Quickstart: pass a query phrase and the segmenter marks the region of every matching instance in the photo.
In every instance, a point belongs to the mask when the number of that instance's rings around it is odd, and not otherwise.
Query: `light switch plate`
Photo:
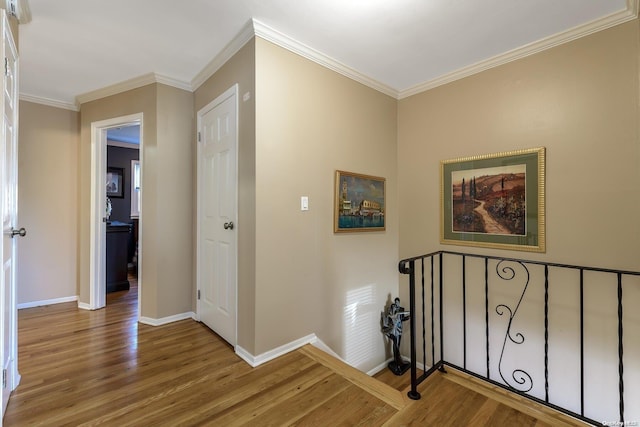
[[[308,211],[309,209],[309,200],[308,196],[301,196],[301,211]]]

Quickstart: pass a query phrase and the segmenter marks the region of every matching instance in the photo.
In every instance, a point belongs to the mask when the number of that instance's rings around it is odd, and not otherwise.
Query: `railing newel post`
[[[463,368],[466,369],[467,367],[467,325],[466,296],[466,257],[464,254],[462,257],[462,301],[463,323]]]
[[[485,324],[486,346],[486,378],[490,380],[490,343],[489,320],[489,294],[488,263],[488,259],[486,256],[484,259],[484,268],[485,290]]]
[[[585,395],[584,380],[585,376],[584,367],[584,340],[585,342],[584,326],[584,269],[580,269],[580,338],[580,391],[581,411],[580,415],[583,416],[585,415]]]
[[[434,257],[432,256],[430,257],[431,265],[431,278],[430,282],[431,300],[431,313],[430,311],[431,319],[431,356],[432,366],[435,366],[435,340],[434,317],[434,272],[435,268],[434,261]]]
[[[624,376],[623,331],[623,298],[622,273],[617,273],[617,286],[618,308],[618,355],[619,359],[618,363],[619,379],[619,421],[621,425],[625,425],[624,410]]]
[[[545,401],[549,404],[549,361],[548,357],[549,349],[549,267],[545,265],[544,274],[545,278],[544,285],[544,372],[545,382],[544,386],[545,390]]]
[[[415,313],[415,261],[411,260],[409,263],[410,299],[410,316],[409,320],[411,333],[410,334],[411,358],[410,365],[411,363],[411,389],[408,393],[408,397],[413,400],[419,400],[421,396],[417,389],[417,372],[416,349]]]
[[[440,363],[442,364],[444,361],[444,343],[443,320],[443,275],[444,277],[443,268],[443,253],[440,253],[439,256],[439,318],[440,340],[439,344],[440,348]]]

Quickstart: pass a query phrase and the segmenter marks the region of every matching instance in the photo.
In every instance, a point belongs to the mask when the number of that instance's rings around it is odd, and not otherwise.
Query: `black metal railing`
[[[440,251],[399,261],[399,271],[409,276],[411,388],[408,394],[411,399],[420,399],[418,385],[434,372],[449,366],[592,424],[625,425],[625,372],[624,341],[625,321],[632,328],[630,341],[637,353],[640,347],[635,344],[640,336],[639,317],[625,318],[623,308],[625,286],[629,286],[629,299],[637,306],[640,289],[640,272],[589,267],[444,251]],[[616,383],[615,412],[587,407],[587,386],[592,397],[594,390],[602,387],[599,377],[590,382],[588,376],[605,370],[593,366],[606,366],[607,359],[617,366],[617,378],[609,382]],[[608,318],[616,331],[614,354],[607,353],[606,345],[594,341],[609,340],[609,334],[587,332],[587,324],[592,329],[607,323]],[[640,361],[637,354],[630,356],[633,378],[640,376]],[[554,359],[568,359],[567,370],[555,368],[551,377],[550,363]],[[529,331],[528,350],[514,351],[516,347],[523,346],[528,335],[520,331],[525,328]],[[574,359],[578,364],[576,379],[570,375]],[[640,384],[634,383],[632,396],[640,396]],[[640,402],[632,405],[639,419]],[[421,311],[415,311],[418,298],[421,304]],[[515,366],[516,362],[534,366]],[[495,315],[489,308],[495,303]],[[418,364],[424,372],[418,376]],[[606,394],[604,390],[597,390],[599,395]],[[513,356],[507,357],[507,348]],[[607,301],[612,309],[606,310]],[[468,334],[471,327],[476,333]],[[537,370],[539,375],[529,373]]]

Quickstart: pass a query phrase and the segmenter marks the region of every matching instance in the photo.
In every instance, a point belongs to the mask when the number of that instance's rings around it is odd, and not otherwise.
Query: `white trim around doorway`
[[[105,208],[106,192],[106,164],[107,160],[106,151],[107,144],[106,135],[109,128],[133,125],[140,125],[140,164],[144,165],[143,154],[143,112],[130,115],[123,116],[91,123],[91,174],[90,247],[90,281],[89,304],[78,302],[78,307],[82,309],[95,310],[105,307],[106,303],[106,294],[105,271],[106,240],[105,236],[106,230]],[[138,318],[140,315],[142,292],[142,237],[143,233],[142,210],[139,218],[138,257]],[[144,167],[141,167],[141,182],[144,172]]]

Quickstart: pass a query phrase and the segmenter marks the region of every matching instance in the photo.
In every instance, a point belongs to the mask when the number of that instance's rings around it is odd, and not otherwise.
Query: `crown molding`
[[[627,0],[627,9],[556,34],[510,51],[459,69],[436,78],[422,83],[399,92],[398,99],[402,99],[484,71],[543,51],[575,40],[629,21],[637,18],[640,0]]]
[[[28,5],[28,0],[17,0],[17,17],[20,24],[27,24],[32,20],[32,16],[29,4]]]
[[[163,84],[169,86],[186,91],[193,92],[192,85],[188,82],[183,81],[166,76],[154,73],[155,79],[155,83]]]
[[[79,111],[81,104],[113,95],[154,83],[158,83],[193,92],[212,76],[248,42],[254,37],[259,37],[380,92],[397,99],[402,99],[478,73],[537,53],[637,18],[640,11],[640,0],[626,0],[626,9],[608,16],[554,35],[527,45],[459,69],[403,90],[396,89],[374,79],[278,31],[256,19],[249,20],[240,31],[215,58],[210,61],[189,83],[154,73],[150,73],[103,88],[79,95],[75,99],[75,104],[26,94],[19,95],[21,100],[74,111]]]
[[[6,9],[8,14],[10,14],[16,18],[19,24],[26,24],[30,22],[32,18],[31,11],[27,0],[6,0],[6,6],[2,7]]]
[[[279,46],[349,78],[392,97],[397,98],[399,94],[397,90],[333,59],[326,55],[304,44],[299,42],[259,21],[254,19],[253,23],[256,36]]]
[[[253,23],[250,19],[242,28],[238,34],[225,46],[221,52],[217,55],[192,79],[191,84],[192,91],[194,91],[198,88],[213,75],[247,43],[255,36]]]
[[[149,73],[122,82],[89,92],[76,96],[76,104],[79,106],[85,103],[100,99],[145,86],[151,84],[158,83],[189,91],[193,91],[190,84],[185,82],[155,73]]]
[[[80,110],[76,104],[47,98],[35,96],[27,94],[20,94],[19,99],[23,101],[44,105],[56,108],[64,109],[78,112]]]

